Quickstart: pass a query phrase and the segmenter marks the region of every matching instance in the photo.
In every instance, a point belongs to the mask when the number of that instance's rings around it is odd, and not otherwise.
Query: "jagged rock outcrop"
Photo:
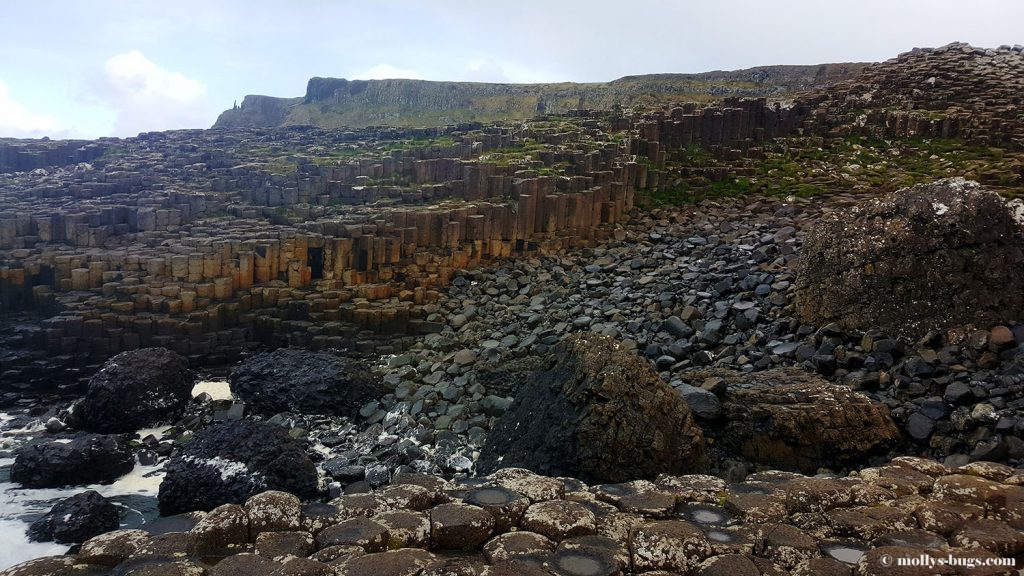
[[[195,382],[195,375],[188,369],[188,362],[183,356],[164,348],[145,348],[124,352],[112,358],[90,379],[86,395],[76,407],[75,414],[84,429],[104,433],[117,433],[130,432],[160,423],[172,421],[180,415],[191,397],[191,391]]]
[[[345,359],[326,352],[314,352],[293,348],[285,348],[247,358],[231,372],[230,379],[232,391],[246,402],[247,406],[254,412],[268,416],[287,411],[306,414],[323,414],[355,416],[363,405],[378,398],[382,393],[380,382],[365,365],[353,359]]]
[[[720,423],[708,424],[716,438],[716,446],[727,455],[776,468],[814,474],[820,467],[843,468],[861,465],[871,457],[897,447],[903,440],[886,406],[844,386],[832,384],[818,375],[793,368],[779,368],[750,374],[724,370],[702,371],[689,376],[697,381],[712,376],[722,381],[727,390],[722,399]]]
[[[18,451],[11,472],[11,480],[29,488],[47,488],[109,482],[133,470],[135,461],[133,454],[124,439],[118,436],[89,434],[69,440],[57,440],[25,446]]]
[[[240,106],[227,110],[220,115],[213,128],[218,129],[230,129],[278,126],[284,124],[293,108],[303,102],[303,98],[280,98],[258,95],[246,95]]]
[[[254,494],[267,490],[283,490],[308,499],[318,490],[318,476],[314,465],[298,442],[290,437],[285,429],[273,425],[249,421],[238,421],[213,426],[197,433],[165,467],[166,475],[159,488],[159,505],[161,514],[168,515],[197,510],[209,510],[224,504],[241,504]]]
[[[968,324],[985,327],[1024,317],[1024,234],[1021,223],[1001,197],[961,178],[953,178],[901,190],[883,198],[870,200],[848,212],[824,218],[807,235],[798,267],[797,306],[802,321],[820,326],[834,321],[846,329],[878,329],[893,335],[917,339],[932,330],[942,330]]]
[[[586,333],[568,337],[555,348],[545,367],[534,374],[527,385],[519,391],[512,405],[489,433],[478,463],[478,469],[485,472],[506,466],[527,468],[543,474],[573,476],[595,481],[617,482],[635,478],[651,478],[660,473],[698,472],[704,468],[704,439],[685,402],[638,356],[609,337]]]

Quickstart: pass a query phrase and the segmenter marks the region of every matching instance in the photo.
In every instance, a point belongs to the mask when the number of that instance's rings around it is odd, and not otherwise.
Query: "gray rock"
[[[947,386],[944,392],[943,399],[950,404],[959,404],[973,396],[969,385],[963,382],[956,381]]]
[[[908,419],[905,428],[908,434],[916,440],[922,441],[928,439],[931,435],[935,427],[935,423],[932,419],[925,416],[919,412],[914,412]]]
[[[718,397],[711,391],[680,382],[675,388],[687,403],[690,409],[696,416],[705,420],[713,420],[717,418],[721,415],[721,403]]]

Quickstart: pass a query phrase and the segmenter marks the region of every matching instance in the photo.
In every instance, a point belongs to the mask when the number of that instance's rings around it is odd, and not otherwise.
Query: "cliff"
[[[630,76],[603,83],[505,84],[411,80],[352,80],[314,77],[308,83],[305,96],[298,98],[278,98],[266,96],[246,96],[241,106],[221,113],[213,128],[272,127],[291,125],[312,125],[324,128],[363,127],[372,125],[435,126],[461,122],[527,119],[541,113],[561,113],[580,108],[609,109],[613,106],[654,106],[675,102],[707,102],[730,96],[753,97],[784,97],[792,93],[824,86],[854,77],[866,64],[851,63],[805,66],[768,66],[735,71],[718,71],[695,74],[665,74]]]

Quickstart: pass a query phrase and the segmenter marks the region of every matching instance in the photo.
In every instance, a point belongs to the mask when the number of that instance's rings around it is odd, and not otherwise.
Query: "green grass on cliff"
[[[751,194],[763,194],[779,196],[809,196],[839,192],[886,192],[951,176],[959,176],[978,181],[1008,197],[1024,197],[1024,153],[966,143],[962,140],[945,138],[892,140],[860,136],[850,136],[843,138],[797,138],[779,139],[764,145],[764,160],[744,159],[730,162],[717,159],[708,151],[696,145],[670,153],[667,170],[670,184],[640,193],[640,204],[652,207],[701,201],[705,199]],[[715,167],[727,167],[731,175],[723,181],[713,181],[703,174],[713,174]]]

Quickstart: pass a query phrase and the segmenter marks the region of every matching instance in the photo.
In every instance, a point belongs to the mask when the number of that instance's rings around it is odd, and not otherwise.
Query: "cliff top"
[[[781,97],[854,77],[867,65],[861,62],[804,66],[765,66],[733,71],[716,71],[693,74],[656,74],[624,77],[605,83],[509,84],[398,79],[376,80],[354,80],[315,77],[309,80],[304,97],[283,98],[255,95],[245,96],[241,106],[222,113],[213,128],[270,127],[293,125],[312,125],[324,128],[357,127],[385,124],[399,126],[437,126],[461,122],[528,119],[543,113],[562,113],[582,108],[609,109],[615,106],[657,106],[675,102],[710,102],[725,97]]]

